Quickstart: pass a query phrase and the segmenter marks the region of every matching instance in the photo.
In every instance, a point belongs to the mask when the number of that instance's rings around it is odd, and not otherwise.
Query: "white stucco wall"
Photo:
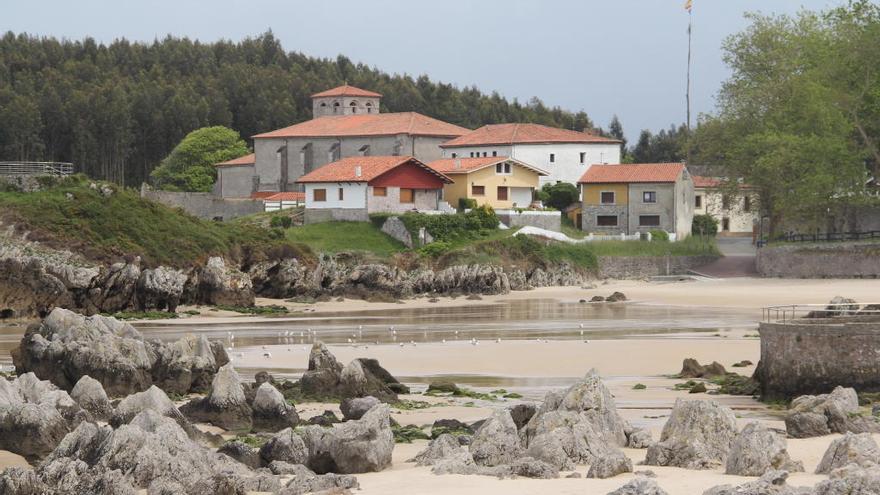
[[[312,208],[317,208],[324,209],[328,208],[351,209],[362,209],[366,207],[366,203],[367,183],[309,183],[305,185],[306,201],[305,206],[307,209]],[[318,202],[314,202],[314,189],[326,189],[326,201]],[[338,200],[338,189],[343,188],[343,200]]]
[[[517,187],[511,187],[509,193],[510,200],[519,208],[526,208],[532,203],[533,188]]]
[[[444,157],[452,157],[452,153],[456,153],[457,157],[471,157],[470,152],[479,153],[482,157],[484,152],[490,157],[494,151],[500,156],[512,157],[546,171],[550,174],[540,178],[540,184],[562,182],[576,183],[591,164],[619,164],[621,159],[621,145],[613,143],[549,143],[547,144],[518,144],[511,146],[476,146],[449,148],[445,148],[443,153]],[[585,160],[581,164],[580,153],[585,153]],[[550,154],[554,154],[554,162],[550,162]]]
[[[759,219],[759,207],[757,195],[752,193],[744,192],[739,196],[731,198],[729,208],[723,208],[722,194],[714,190],[703,188],[695,188],[695,195],[702,196],[701,208],[695,208],[694,215],[708,214],[717,220],[719,233],[723,233],[723,219],[729,219],[729,233],[736,234],[751,234],[755,224]],[[750,196],[750,212],[744,211],[744,195]]]

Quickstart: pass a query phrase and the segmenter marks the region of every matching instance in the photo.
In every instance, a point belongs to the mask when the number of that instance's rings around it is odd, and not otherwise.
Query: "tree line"
[[[546,105],[536,97],[525,103],[505,98],[496,93],[486,94],[477,89],[432,81],[426,76],[392,75],[340,56],[335,59],[316,58],[285,50],[271,32],[237,42],[223,41],[208,43],[170,36],[152,43],[136,43],[121,39],[105,45],[90,38],[75,41],[8,32],[0,38],[0,160],[72,161],[82,173],[128,185],[139,185],[186,134],[201,127],[226,126],[245,137],[311,119],[311,94],[345,83],[383,93],[383,112],[414,111],[469,128],[500,122],[531,122],[577,130],[593,129],[594,124],[585,112],[572,112]]]

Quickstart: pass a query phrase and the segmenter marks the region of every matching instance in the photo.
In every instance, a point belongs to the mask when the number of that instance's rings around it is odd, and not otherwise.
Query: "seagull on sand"
[[[272,356],[270,352],[265,352],[264,354],[263,352],[263,357],[267,358],[271,358]]]

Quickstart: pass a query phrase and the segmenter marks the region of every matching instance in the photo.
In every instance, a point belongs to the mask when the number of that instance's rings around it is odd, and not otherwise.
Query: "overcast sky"
[[[75,1],[3,0],[0,30],[76,39],[89,35],[104,43],[120,37],[148,42],[169,34],[211,41],[223,38],[236,40],[272,29],[287,50],[326,58],[340,54],[389,72],[421,75],[460,86],[472,85],[526,102],[532,95],[572,111],[584,109],[597,124],[606,127],[614,113],[620,117],[629,139],[634,140],[642,127],[654,130],[685,121],[685,88],[688,16],[682,0],[431,0],[149,0],[79,0]],[[744,12],[794,13],[803,8],[818,10],[842,4],[844,0],[693,0],[693,114],[712,111],[716,92],[729,73],[721,60],[722,40],[745,27]]]

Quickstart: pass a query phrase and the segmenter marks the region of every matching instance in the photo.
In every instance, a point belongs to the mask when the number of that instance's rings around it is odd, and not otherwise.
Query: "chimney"
[[[357,177],[361,177],[362,175],[362,169],[360,165],[357,165],[355,168],[355,176]]]
[[[456,158],[454,164],[454,168],[457,169],[461,169],[461,160],[460,158]]]

